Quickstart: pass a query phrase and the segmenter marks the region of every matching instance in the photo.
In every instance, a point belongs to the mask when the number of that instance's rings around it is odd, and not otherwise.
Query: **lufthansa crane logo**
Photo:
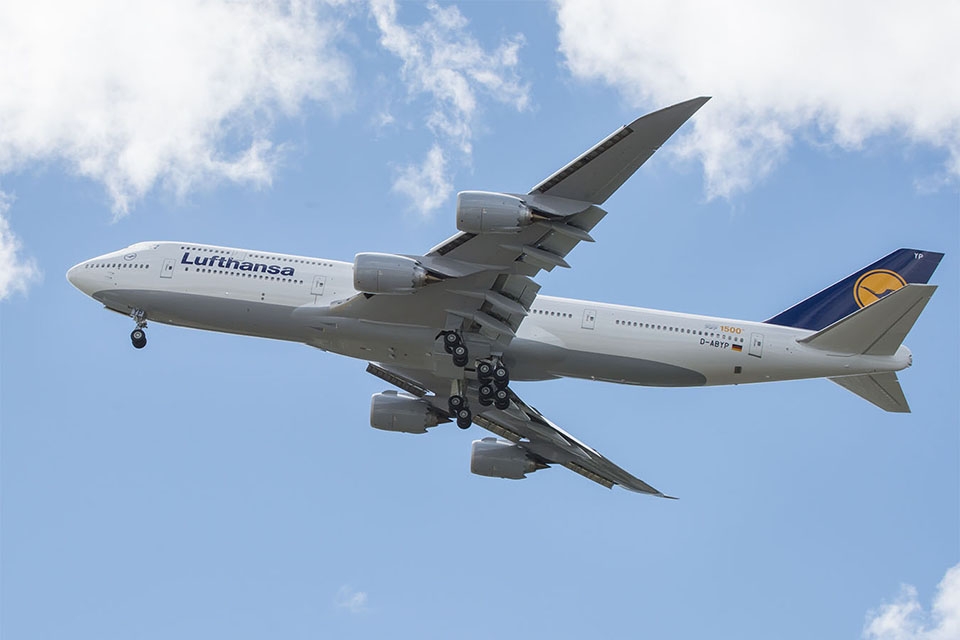
[[[863,308],[899,289],[906,285],[905,280],[896,272],[884,269],[868,271],[858,279],[854,288],[854,298],[859,307]]]

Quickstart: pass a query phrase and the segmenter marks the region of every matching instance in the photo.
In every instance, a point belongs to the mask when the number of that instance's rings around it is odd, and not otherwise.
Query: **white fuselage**
[[[389,323],[337,318],[336,307],[354,296],[352,263],[316,258],[178,242],[141,243],[76,265],[67,273],[70,282],[111,309],[126,315],[139,308],[150,321],[194,328],[300,342],[350,357],[415,369],[435,369],[450,358],[436,351],[437,328],[406,323],[403,317]],[[515,381],[572,377],[651,386],[689,386],[733,384],[805,378],[845,376],[901,370],[911,364],[910,351],[903,346],[893,356],[835,355],[797,342],[813,332],[763,323],[669,312],[540,295],[503,356]]]

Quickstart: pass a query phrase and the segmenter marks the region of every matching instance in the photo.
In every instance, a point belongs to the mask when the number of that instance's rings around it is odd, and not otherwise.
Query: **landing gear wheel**
[[[497,389],[494,395],[494,404],[497,409],[504,410],[508,408],[510,404],[509,393],[505,387],[500,389]]]
[[[142,349],[146,346],[147,340],[145,332],[141,329],[137,328],[138,329],[133,330],[130,335],[133,346],[138,349]]]
[[[448,406],[451,414],[456,414],[462,409],[466,409],[466,401],[464,397],[460,395],[451,395],[448,400]]]
[[[447,353],[453,353],[455,348],[459,345],[462,345],[462,340],[458,334],[452,331],[442,333],[444,348]]]
[[[476,371],[478,379],[481,383],[488,382],[492,377],[494,368],[492,364],[488,362],[481,362],[477,364]]]
[[[481,385],[478,392],[480,405],[489,406],[493,404],[495,389],[493,385],[489,383]]]
[[[464,407],[456,411],[456,418],[457,426],[461,429],[468,429],[472,424],[472,413],[468,408]]]
[[[493,370],[493,379],[498,388],[505,388],[509,383],[509,373],[506,367],[499,363]]]
[[[464,344],[459,344],[452,349],[452,353],[454,365],[458,367],[465,367],[469,361],[469,353],[467,348]]]

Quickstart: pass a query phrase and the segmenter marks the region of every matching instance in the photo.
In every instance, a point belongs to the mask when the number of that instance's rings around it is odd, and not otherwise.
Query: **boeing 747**
[[[556,425],[516,394],[510,382],[570,377],[646,386],[692,387],[825,377],[887,411],[910,411],[895,373],[913,364],[911,353],[902,342],[937,287],[927,284],[943,253],[901,248],[763,322],[702,316],[540,295],[537,274],[569,266],[565,258],[607,214],[600,206],[708,100],[696,98],[641,117],[622,127],[526,193],[460,192],[456,206],[457,234],[421,255],[358,253],[352,262],[187,242],[143,242],[79,263],[66,276],[79,290],[133,321],[132,346],[144,348],[148,322],[298,342],[368,362],[367,371],[397,388],[372,396],[370,425],[384,430],[418,434],[450,420],[465,429],[475,423],[494,435],[472,442],[471,471],[484,476],[518,479],[551,465],[561,465],[600,484],[669,498]]]

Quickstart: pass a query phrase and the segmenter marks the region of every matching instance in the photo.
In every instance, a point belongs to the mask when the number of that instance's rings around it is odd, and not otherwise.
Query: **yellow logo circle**
[[[896,272],[884,269],[871,271],[861,276],[857,281],[854,288],[854,298],[859,307],[863,308],[899,289],[906,285],[905,280]]]

